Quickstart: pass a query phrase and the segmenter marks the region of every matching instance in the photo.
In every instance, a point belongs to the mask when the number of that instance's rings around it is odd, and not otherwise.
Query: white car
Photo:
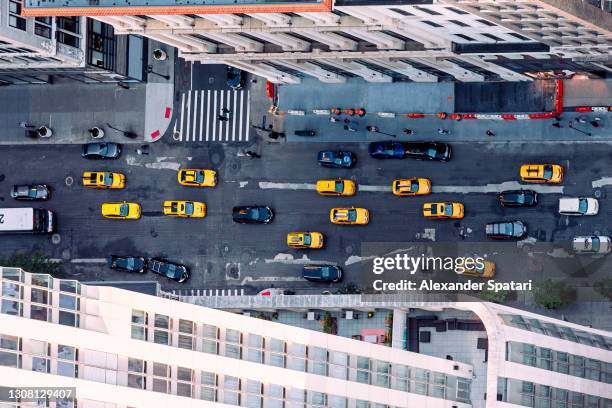
[[[600,254],[605,254],[609,253],[612,249],[612,242],[610,237],[606,236],[578,236],[573,238],[572,245],[572,249],[577,253]]]
[[[586,197],[565,197],[559,199],[559,214],[571,216],[594,215],[598,214],[599,207],[598,200],[594,198]]]

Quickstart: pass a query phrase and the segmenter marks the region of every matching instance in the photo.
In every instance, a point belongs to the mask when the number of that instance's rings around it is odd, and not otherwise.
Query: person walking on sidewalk
[[[244,152],[245,156],[251,158],[261,158],[261,155],[253,151],[248,150]]]
[[[552,126],[558,128],[562,128],[562,127],[559,121],[555,121],[557,122],[552,123]]]
[[[492,130],[488,129],[486,131],[486,135],[490,137],[496,136],[495,135],[495,134]]]
[[[601,119],[599,117],[595,117],[590,123],[594,128],[596,128],[600,127],[600,123]]]
[[[587,122],[587,118],[584,116],[580,116],[576,119],[578,123],[586,124]]]
[[[371,126],[370,125],[366,126],[366,128],[367,131],[376,133],[379,132],[379,128],[375,126]]]
[[[344,125],[343,129],[351,132],[355,132],[357,130],[349,125]]]
[[[333,123],[338,122],[340,122],[340,119],[336,117],[333,117],[333,116],[329,118],[329,121]]]
[[[445,129],[441,128],[439,128],[438,131],[439,134],[449,134],[449,131]]]
[[[29,124],[25,121],[23,121],[19,123],[19,127],[25,129],[34,129],[37,128],[33,125]]]
[[[221,115],[230,114],[231,112],[231,110],[227,108],[224,107],[220,109],[220,113]]]
[[[413,130],[408,128],[404,128],[403,131],[405,133],[408,135],[410,135],[414,134],[414,131]]]

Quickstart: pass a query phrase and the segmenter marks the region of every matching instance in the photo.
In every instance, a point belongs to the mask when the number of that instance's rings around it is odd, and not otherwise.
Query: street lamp
[[[167,80],[170,80],[170,76],[168,75],[161,74],[153,70],[153,66],[152,65],[148,65],[146,69],[147,74],[153,74],[161,77]]]
[[[137,134],[136,133],[120,129],[112,126],[111,124],[107,123],[106,122],[107,127],[123,134],[125,137],[132,138],[132,139],[137,138]]]
[[[377,133],[389,136],[395,138],[397,137],[397,135],[384,132],[380,131],[378,127],[376,126],[366,126],[366,130],[373,133]]]
[[[576,128],[573,125],[573,121],[569,121],[568,127],[574,130],[584,134],[588,136],[592,136],[592,134],[583,130]]]

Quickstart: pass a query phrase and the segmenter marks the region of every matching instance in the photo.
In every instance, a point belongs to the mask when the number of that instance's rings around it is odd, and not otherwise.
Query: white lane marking
[[[612,177],[602,177],[602,178],[595,180],[592,183],[592,187],[595,188],[600,188],[608,185],[612,185]]]
[[[210,105],[211,95],[211,91],[207,89],[207,103],[206,110],[207,108],[206,119],[206,127],[205,140],[209,142],[209,131],[210,115],[211,103]]]
[[[225,95],[224,91],[220,91],[220,100],[218,109],[215,110],[215,115],[221,115],[221,108],[224,107],[224,95]],[[218,136],[217,141],[222,141],[223,128],[225,124],[226,126],[228,122],[216,120],[219,122],[219,131],[217,135]],[[213,137],[213,141],[215,140]]]
[[[332,261],[328,261],[322,260],[318,261],[309,259],[305,254],[300,258],[295,259],[292,254],[282,253],[277,253],[273,259],[266,259],[264,260],[266,264],[272,263],[293,264],[325,264],[336,265],[337,263]]]
[[[239,132],[238,141],[242,141],[243,127],[242,125],[243,121],[243,116],[244,96],[244,91],[241,91],[240,94],[240,120],[239,118],[240,125]]]
[[[521,184],[516,181],[509,181],[496,184],[488,184],[484,186],[440,186],[432,185],[432,192],[437,193],[457,193],[461,194],[476,193],[496,193],[505,190],[530,189],[542,194],[563,194],[564,190],[564,186],[528,185]]]
[[[104,258],[76,258],[69,261],[72,263],[102,263],[102,264],[106,263],[107,260]]]
[[[373,259],[377,257],[376,255],[372,256],[362,257],[354,255],[350,255],[344,263],[345,267],[355,263],[358,263],[366,261]]]
[[[193,114],[193,118],[192,133],[191,131],[192,137],[192,141],[195,142],[196,140],[197,123],[198,109],[198,90],[194,91],[194,99]]]
[[[182,93],[181,102],[180,118],[179,137],[179,141],[182,141],[183,137],[184,114],[185,94],[186,93]]]
[[[246,129],[245,134],[245,141],[247,141],[248,143],[249,137],[249,131],[250,121],[249,123],[250,117],[250,91],[247,91],[247,106],[246,121],[245,125]]]
[[[141,157],[137,157],[132,155],[128,155],[126,159],[126,163],[131,166],[136,166],[148,168],[152,169],[165,170],[169,170],[178,171],[181,167],[179,163],[170,160],[176,160],[176,157],[159,157],[155,159],[157,161],[154,163],[143,163]],[[188,160],[191,160],[191,157],[187,157]]]
[[[260,189],[275,189],[298,190],[316,190],[316,185],[307,183],[286,183],[264,182],[258,182]]]
[[[244,285],[249,282],[285,282],[304,281],[304,279],[300,277],[280,277],[276,276],[262,277],[252,277],[248,276],[242,279],[241,284]]]
[[[186,129],[185,141],[188,142],[191,129],[190,130],[191,114],[191,98],[192,90],[188,91],[187,102],[187,112],[186,116],[187,116],[186,126],[185,131]]]
[[[382,185],[358,185],[358,189],[359,191],[378,192],[392,192],[392,188],[391,185],[384,186]]]
[[[204,90],[202,90],[200,94],[200,108],[199,135],[199,139],[198,139],[201,143],[202,139],[203,129],[202,130],[203,122],[204,102]]]
[[[225,141],[229,141],[229,134],[230,124],[229,120],[224,123],[226,123],[225,134]],[[226,102],[226,104],[225,108],[229,110],[230,106],[230,97],[231,91],[228,90],[227,93]],[[234,110],[227,115],[232,115],[230,116],[235,117],[234,112]]]
[[[241,181],[239,184],[240,188],[243,188],[247,186],[249,182],[247,181]]]
[[[436,230],[433,228],[425,228],[423,233],[416,233],[415,236],[418,239],[427,239],[435,242],[436,240]]]
[[[232,130],[232,142],[235,141],[236,133],[236,122],[237,96],[237,92],[235,89],[233,92],[233,102],[232,117],[233,121]],[[239,126],[241,126],[241,124],[239,121]]]
[[[214,90],[214,101],[211,114],[213,127],[212,128],[212,141],[215,141],[216,130],[217,118],[216,113],[218,109],[217,106],[217,90]]]

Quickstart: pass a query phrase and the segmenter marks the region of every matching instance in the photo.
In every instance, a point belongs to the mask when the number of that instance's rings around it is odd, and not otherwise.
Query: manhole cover
[[[57,245],[61,242],[61,238],[60,234],[56,233],[51,236],[51,242],[56,245]]]
[[[67,176],[65,179],[65,185],[69,187],[73,185],[74,181],[73,177],[71,176]]]
[[[602,193],[601,189],[596,189],[594,192],[594,196],[597,198],[601,198],[602,194]]]
[[[61,255],[62,259],[67,261],[68,260],[70,259],[71,255],[70,250],[68,249],[63,249]]]
[[[158,234],[155,229],[152,228],[150,231],[150,235],[154,238],[158,237]]]
[[[210,159],[211,163],[215,164],[215,165],[220,163],[222,159],[222,155],[220,153],[216,152],[210,155]]]
[[[229,279],[239,279],[240,277],[240,264],[235,263],[231,263],[226,266],[226,278]]]
[[[174,141],[179,141],[181,137],[181,133],[178,131],[174,131],[172,136]]]
[[[345,248],[346,255],[347,254],[352,254],[353,252],[353,246],[351,245],[347,245]]]

